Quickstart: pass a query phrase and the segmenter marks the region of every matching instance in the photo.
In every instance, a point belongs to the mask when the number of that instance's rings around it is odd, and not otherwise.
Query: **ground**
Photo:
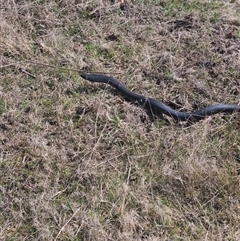
[[[240,113],[218,114],[195,123],[176,122],[167,116],[151,118],[144,109],[126,101],[112,88],[103,84],[91,83],[81,78],[76,70],[106,74],[118,79],[132,91],[157,99],[178,110],[191,111],[217,103],[240,104],[240,1],[202,0],[137,0],[133,1],[69,0],[54,1],[46,0],[5,0],[0,3],[0,160],[0,240],[127,240],[210,240],[239,240],[240,234]]]

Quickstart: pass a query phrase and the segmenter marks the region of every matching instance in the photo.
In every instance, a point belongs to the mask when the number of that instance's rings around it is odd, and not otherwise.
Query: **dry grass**
[[[240,6],[238,1],[135,0],[129,1],[120,10],[120,1],[78,0],[47,1],[43,0],[27,1],[6,0],[0,2],[0,63],[1,67],[0,84],[0,172],[0,240],[150,240],[240,240],[240,176],[240,114],[212,116],[190,126],[175,123],[170,119],[150,121],[145,111],[125,101],[110,87],[87,82],[80,78],[77,73],[23,62],[32,61],[63,67],[84,69],[109,73],[123,82],[129,88],[139,93],[156,98],[183,110],[190,110],[216,103],[240,104],[240,29],[239,25]]]

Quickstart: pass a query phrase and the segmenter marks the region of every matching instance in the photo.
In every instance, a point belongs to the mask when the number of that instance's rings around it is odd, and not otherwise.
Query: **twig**
[[[0,67],[1,68],[6,68],[6,67],[18,65],[20,63],[28,63],[36,65],[46,66],[47,67],[59,69],[69,71],[73,71],[81,73],[88,73],[105,74],[121,74],[117,72],[107,73],[107,72],[91,71],[86,71],[70,68],[61,67],[48,64],[37,62],[32,61],[28,60],[24,60],[26,61],[22,61],[18,62],[5,65],[1,66]]]
[[[78,208],[71,217],[62,227],[55,238],[54,241],[57,241],[58,238],[61,233],[64,229],[74,217],[80,210],[80,208]]]

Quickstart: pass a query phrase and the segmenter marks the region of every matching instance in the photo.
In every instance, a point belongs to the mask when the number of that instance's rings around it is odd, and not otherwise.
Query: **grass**
[[[240,132],[239,113],[214,115],[189,126],[184,123],[177,123],[165,116],[161,119],[156,118],[152,122],[144,110],[123,100],[112,87],[86,82],[75,72],[30,63],[25,61],[37,62],[62,67],[107,73],[120,80],[130,89],[138,93],[158,99],[179,109],[188,111],[216,103],[239,104],[240,89],[239,80],[239,3],[235,1],[177,1],[173,0],[151,1],[129,1],[121,11],[119,1],[24,1],[3,1],[0,8],[0,27],[1,31],[0,48],[0,64],[1,68],[0,83],[0,171],[0,240],[194,240],[239,240],[240,203],[239,178]]]

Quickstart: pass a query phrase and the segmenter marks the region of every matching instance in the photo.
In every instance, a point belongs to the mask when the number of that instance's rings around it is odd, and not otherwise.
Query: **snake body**
[[[224,112],[229,113],[236,111],[240,112],[240,105],[236,105],[220,104],[208,106],[197,111],[189,112],[185,112],[177,111],[168,106],[161,102],[152,98],[147,98],[142,95],[137,94],[129,90],[120,82],[112,77],[106,76],[107,75],[92,74],[80,73],[81,77],[91,82],[105,83],[110,85],[120,92],[123,97],[127,100],[134,101],[145,107],[149,108],[153,113],[157,115],[160,114],[164,114],[171,117],[177,121],[198,121],[208,116],[215,114]]]

